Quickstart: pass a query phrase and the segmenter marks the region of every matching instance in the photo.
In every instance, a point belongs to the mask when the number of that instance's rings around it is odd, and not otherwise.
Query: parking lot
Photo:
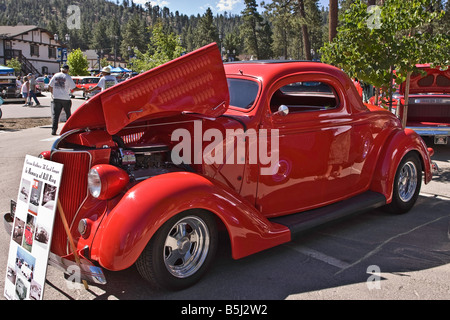
[[[207,300],[256,300],[387,299],[392,300],[417,299],[450,300],[450,146],[433,146],[435,153],[433,160],[437,162],[441,171],[429,185],[423,186],[418,202],[411,212],[404,215],[390,215],[381,210],[375,210],[312,232],[287,244],[276,247],[240,260],[232,260],[227,243],[223,241],[212,269],[200,283],[188,289],[178,292],[155,291],[144,283],[134,267],[118,272],[105,271],[107,285],[89,284],[89,291],[80,286],[76,288],[71,287],[60,271],[49,266],[44,296],[45,300],[67,300],[76,299],[93,300],[120,299]],[[43,150],[48,150],[56,138],[52,136],[50,125],[20,130],[0,130],[0,160],[2,164],[2,184],[0,188],[0,210],[2,214],[9,211],[9,200],[17,198],[23,161],[26,154],[36,155]],[[36,116],[41,117],[49,116],[49,97],[42,97],[41,108],[26,108],[14,104],[1,106],[6,119]],[[2,227],[0,231],[0,269],[4,272],[0,282],[0,289],[3,293],[9,237]],[[73,99],[73,111],[84,101]]]

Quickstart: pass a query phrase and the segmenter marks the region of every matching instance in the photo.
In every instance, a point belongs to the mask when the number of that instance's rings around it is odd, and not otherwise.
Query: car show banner
[[[43,159],[27,155],[25,159],[16,205],[10,244],[7,266],[4,295],[8,300],[42,300],[50,250],[51,239],[57,206],[59,188],[62,175],[63,165]]]

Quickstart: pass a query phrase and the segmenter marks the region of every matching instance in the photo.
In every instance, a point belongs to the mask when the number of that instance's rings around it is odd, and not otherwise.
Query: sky
[[[151,4],[154,6],[158,5],[161,7],[168,7],[171,12],[179,11],[180,14],[193,15],[197,15],[198,14],[203,15],[208,7],[210,7],[214,15],[219,14],[223,14],[225,11],[232,14],[240,14],[245,7],[244,0],[150,0]],[[326,6],[327,8],[329,0],[319,0],[319,7]],[[144,4],[149,1],[149,0],[133,0],[135,4]],[[257,3],[263,2],[261,0],[257,0]],[[270,2],[270,0],[265,0],[266,3]],[[260,12],[262,11],[260,7]]]

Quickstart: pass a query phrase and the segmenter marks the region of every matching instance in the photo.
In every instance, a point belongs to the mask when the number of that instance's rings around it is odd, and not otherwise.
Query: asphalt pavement
[[[50,107],[51,103],[51,94],[48,92],[43,92],[43,94],[37,97],[41,105],[37,107],[35,105],[31,107],[26,106],[22,103],[5,103],[0,106],[3,114],[1,119],[23,118],[27,118],[31,117],[35,118],[42,117],[51,117],[51,111]],[[72,112],[73,112],[86,101],[81,98],[73,98],[72,101]]]

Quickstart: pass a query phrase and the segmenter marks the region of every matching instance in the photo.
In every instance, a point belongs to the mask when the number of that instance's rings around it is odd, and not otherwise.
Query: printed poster
[[[42,300],[50,250],[51,239],[57,206],[58,192],[62,175],[63,165],[43,159],[27,155],[25,159],[17,200],[7,265],[4,296],[10,300]]]

